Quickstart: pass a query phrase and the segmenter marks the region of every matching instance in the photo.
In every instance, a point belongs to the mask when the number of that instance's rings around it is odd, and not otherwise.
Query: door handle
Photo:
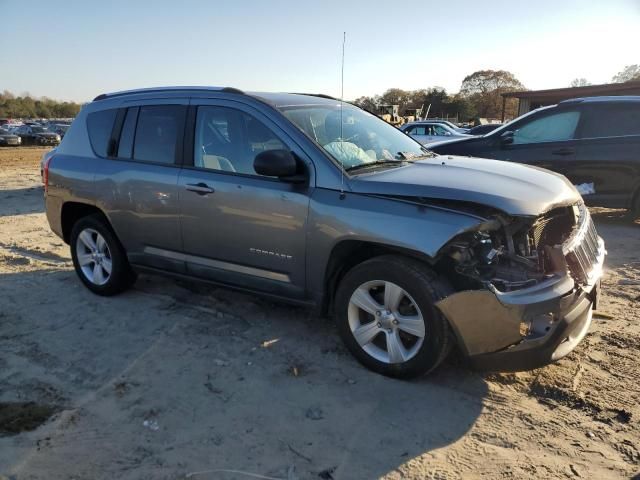
[[[200,195],[206,195],[210,193],[214,193],[214,189],[210,187],[206,184],[202,182],[195,184],[186,184],[186,190],[194,192]]]
[[[572,148],[561,148],[550,152],[554,155],[560,155],[562,156],[571,155],[575,153],[575,150]]]

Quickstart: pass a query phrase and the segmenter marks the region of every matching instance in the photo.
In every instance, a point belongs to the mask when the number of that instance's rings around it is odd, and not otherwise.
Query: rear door
[[[112,143],[104,154],[107,158],[99,164],[95,180],[99,205],[107,214],[132,263],[157,268],[180,272],[186,271],[184,261],[166,254],[166,252],[179,252],[182,248],[179,218],[179,195],[178,180],[182,155],[184,124],[188,99],[173,99],[169,100],[147,101],[142,104],[133,103],[117,111],[112,138]]]
[[[219,100],[193,99],[197,104],[190,108],[187,138],[192,147],[185,153],[185,163],[179,182],[181,201],[181,222],[187,271],[195,276],[288,297],[303,298],[305,286],[306,227],[311,187],[309,183],[299,184],[287,183],[275,178],[257,175],[253,167],[254,158],[260,152],[272,149],[288,149],[301,160],[306,156],[285,133],[266,116],[251,107],[238,102]]]
[[[590,204],[615,208],[628,208],[632,200],[632,196],[640,186],[640,102],[619,102],[604,104],[593,103],[586,105],[583,125],[579,133],[580,139],[577,145],[577,158],[570,170],[566,173],[573,183],[580,186],[585,200]]]

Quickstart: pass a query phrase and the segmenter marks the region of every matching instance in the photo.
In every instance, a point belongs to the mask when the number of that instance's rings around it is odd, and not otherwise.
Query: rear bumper
[[[61,222],[62,210],[62,205],[63,203],[61,198],[50,194],[45,194],[45,206],[46,216],[51,229],[57,236],[64,240],[63,230]]]

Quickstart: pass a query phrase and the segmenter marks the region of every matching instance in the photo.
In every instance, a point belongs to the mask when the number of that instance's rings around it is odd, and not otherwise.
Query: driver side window
[[[444,127],[437,125],[433,125],[434,135],[439,136],[444,136],[448,134],[448,132]]]
[[[513,144],[527,144],[570,140],[575,138],[575,133],[580,117],[580,112],[576,111],[570,111],[553,114],[539,118],[528,123],[514,131],[513,136]]]
[[[197,111],[194,142],[194,167],[252,175],[256,175],[253,164],[256,155],[263,151],[287,148],[271,129],[255,118],[241,111],[232,108],[211,106],[200,106]]]

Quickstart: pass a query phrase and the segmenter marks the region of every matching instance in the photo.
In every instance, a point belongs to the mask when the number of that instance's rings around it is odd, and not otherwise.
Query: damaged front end
[[[437,269],[450,280],[456,291],[439,302],[437,306],[448,319],[458,338],[460,346],[476,365],[486,369],[509,371],[534,368],[558,359],[572,351],[586,333],[590,325],[592,308],[597,299],[597,291],[605,254],[604,243],[598,236],[587,208],[582,204],[555,208],[537,218],[508,216],[495,213],[471,231],[464,232],[447,243],[439,252]]]

